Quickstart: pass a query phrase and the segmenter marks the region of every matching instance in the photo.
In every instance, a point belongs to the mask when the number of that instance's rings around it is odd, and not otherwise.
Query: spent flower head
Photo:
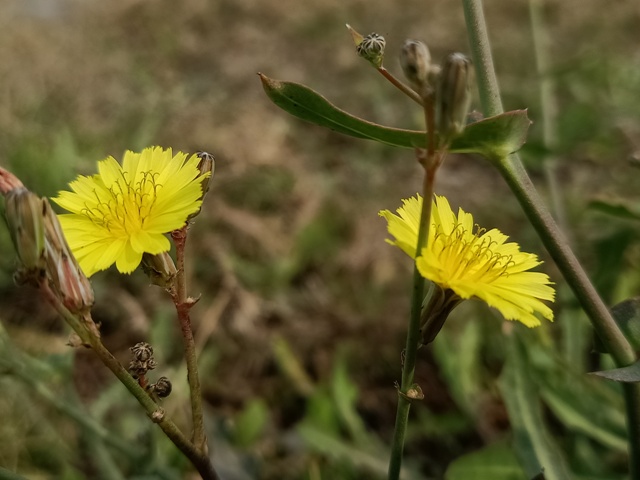
[[[187,154],[157,147],[149,147],[138,153],[126,151],[121,166],[112,156],[98,163],[98,174],[89,177],[80,176],[69,184],[72,191],[61,191],[53,201],[71,213],[59,215],[60,222],[72,250],[85,274],[89,276],[114,264],[121,273],[130,273],[138,267],[144,253],[157,254],[170,250],[170,243],[165,234],[183,227],[190,215],[198,211],[202,202],[202,181],[210,175],[201,173],[198,168],[200,158],[195,154],[187,158]]]
[[[388,231],[395,239],[386,241],[400,248],[415,261],[421,275],[447,291],[451,291],[461,299],[478,298],[499,311],[508,320],[517,320],[529,327],[539,326],[540,322],[536,312],[552,322],[554,313],[543,301],[553,301],[555,294],[548,276],[544,273],[528,271],[541,263],[535,254],[521,252],[518,243],[507,242],[508,237],[496,229],[486,231],[475,226],[472,215],[460,209],[456,216],[445,197],[436,196],[433,205],[427,246],[416,255],[417,238],[423,198],[419,195],[404,200],[396,215],[385,209],[378,214],[388,221]]]

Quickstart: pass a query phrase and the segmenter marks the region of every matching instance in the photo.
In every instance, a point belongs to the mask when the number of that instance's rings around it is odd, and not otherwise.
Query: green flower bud
[[[166,289],[170,289],[173,285],[177,270],[171,256],[166,252],[162,252],[162,253],[154,255],[147,253],[143,254],[141,265],[143,271],[148,277],[152,284],[159,286]]]
[[[401,67],[405,76],[409,81],[417,92],[423,94],[428,86],[429,74],[431,67],[431,60],[430,53],[426,45],[420,41],[406,40],[400,54],[400,61]]]
[[[442,141],[447,143],[456,136],[460,135],[466,126],[466,118],[469,110],[471,98],[470,88],[471,62],[467,57],[460,53],[449,54],[442,67],[436,95],[436,129]]]
[[[46,265],[44,211],[44,205],[47,201],[22,187],[9,190],[5,196],[5,218],[13,244],[22,265],[28,274],[43,273]]]

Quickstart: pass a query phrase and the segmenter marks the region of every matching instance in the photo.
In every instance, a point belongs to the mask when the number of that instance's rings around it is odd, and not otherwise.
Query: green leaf
[[[379,125],[354,116],[336,107],[322,96],[306,86],[300,84],[275,80],[259,73],[266,95],[278,106],[296,117],[353,137],[367,139],[394,146],[407,148],[426,147],[426,133],[422,131],[407,130]],[[462,134],[453,141],[449,151],[457,153],[478,153],[490,158],[502,158],[516,151],[524,144],[530,123],[526,110],[517,110],[481,120],[467,126]]]
[[[445,474],[445,480],[491,479],[494,480],[528,480],[511,449],[505,443],[496,443],[488,446],[479,451],[465,455],[457,459],[450,464]]]
[[[296,430],[310,449],[321,453],[331,458],[335,461],[345,461],[371,474],[361,478],[385,478],[388,466],[388,453],[386,449],[373,444],[366,446],[356,446],[329,434],[324,431],[308,423],[303,422],[297,426]],[[416,480],[424,478],[408,465],[402,467],[401,480]]]
[[[269,411],[264,401],[258,398],[250,401],[236,419],[235,425],[234,438],[236,444],[245,447],[249,447],[255,443],[261,436],[266,426],[269,419]]]
[[[619,199],[614,200],[612,199],[597,199],[589,202],[589,207],[593,209],[612,216],[624,219],[640,220],[640,204]]]
[[[633,297],[617,304],[611,308],[611,312],[616,322],[619,326],[627,339],[636,351],[640,350],[640,297]],[[594,347],[597,352],[604,353],[608,353],[603,344],[596,338]],[[618,380],[621,381],[631,381],[629,380]],[[619,371],[624,369],[615,369]]]
[[[619,382],[631,383],[640,382],[640,360],[633,364],[625,367],[609,370],[604,371],[592,372],[593,375],[601,376],[602,377]]]
[[[509,337],[507,362],[500,378],[500,386],[507,409],[514,434],[518,457],[524,466],[526,475],[531,479],[543,471],[547,480],[563,480],[572,478],[565,459],[559,447],[545,426],[536,385],[531,382],[529,361],[525,347],[516,332]]]

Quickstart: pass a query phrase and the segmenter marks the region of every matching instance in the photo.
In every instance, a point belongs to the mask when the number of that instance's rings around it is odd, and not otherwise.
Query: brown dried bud
[[[130,349],[135,359],[139,360],[144,362],[153,357],[154,352],[152,346],[145,342],[140,342],[131,347]]]
[[[27,276],[33,275],[42,276],[46,266],[45,233],[44,205],[46,201],[25,188],[16,188],[5,194],[5,218],[13,244]]]
[[[0,168],[0,194],[5,195],[15,189],[25,188],[22,182],[14,175],[10,172],[1,167]]]
[[[142,258],[141,267],[143,271],[149,278],[152,284],[168,289],[172,287],[174,282],[177,271],[173,260],[167,251],[154,255],[148,253],[144,253]]]
[[[431,59],[429,50],[423,42],[411,40],[407,40],[403,46],[400,56],[400,63],[405,76],[419,94],[423,95],[429,86],[429,75],[431,68]]]
[[[150,385],[148,390],[156,395],[160,398],[166,398],[171,394],[172,390],[172,385],[168,378],[163,376],[158,379],[156,383]]]
[[[436,128],[442,142],[447,143],[456,136],[460,135],[466,126],[466,118],[469,110],[471,98],[470,88],[471,62],[467,57],[460,53],[449,54],[442,67],[436,95]]]

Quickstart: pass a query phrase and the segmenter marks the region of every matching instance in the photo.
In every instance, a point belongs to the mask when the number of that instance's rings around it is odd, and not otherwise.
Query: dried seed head
[[[377,68],[381,67],[383,61],[385,46],[386,48],[386,41],[383,36],[376,33],[371,33],[363,38],[361,42],[357,45],[356,50],[357,54],[371,63]]]
[[[149,391],[156,394],[159,398],[163,398],[168,397],[171,393],[172,389],[172,385],[168,378],[163,376],[158,379],[157,382],[149,386]]]
[[[5,194],[5,218],[13,244],[24,269],[24,278],[31,275],[42,276],[46,265],[44,206],[45,200],[24,188],[15,188]]]
[[[411,40],[407,40],[403,46],[400,56],[400,63],[405,76],[416,90],[420,94],[424,93],[428,85],[429,75],[431,67],[431,60],[430,53],[426,45],[422,42]]]
[[[454,53],[447,56],[443,65],[436,94],[436,127],[442,141],[447,143],[456,136],[460,135],[466,126],[466,118],[469,110],[471,98],[470,88],[471,62],[467,57],[460,53]]]
[[[131,347],[130,349],[135,359],[143,362],[148,360],[153,357],[154,352],[152,346],[145,342],[140,342]]]

